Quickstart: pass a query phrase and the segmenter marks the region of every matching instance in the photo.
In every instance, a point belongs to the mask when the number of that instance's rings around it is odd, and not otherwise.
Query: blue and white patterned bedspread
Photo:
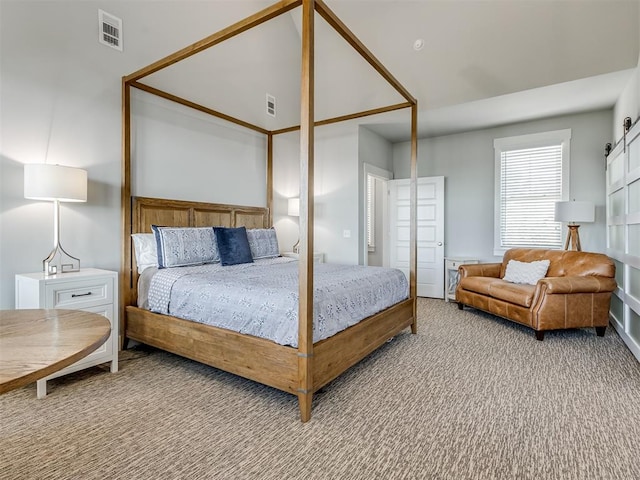
[[[252,263],[224,267],[219,264],[161,269],[152,277],[149,290],[149,310],[271,340],[282,345],[298,346],[298,261],[293,259],[279,257],[259,260]],[[408,283],[405,276],[400,270],[380,267],[367,267],[355,265],[314,264],[314,321],[313,334],[314,342],[327,338],[408,297]]]

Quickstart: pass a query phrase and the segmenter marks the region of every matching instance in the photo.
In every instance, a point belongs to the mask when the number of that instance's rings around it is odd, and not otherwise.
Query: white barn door
[[[423,297],[444,298],[444,176],[437,177],[423,177],[417,179],[417,295]],[[410,205],[410,179],[389,180],[390,266],[402,270],[409,279]]]

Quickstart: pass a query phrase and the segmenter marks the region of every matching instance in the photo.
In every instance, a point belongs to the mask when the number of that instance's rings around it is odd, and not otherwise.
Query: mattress
[[[298,263],[297,259],[278,257],[239,265],[223,266],[219,264],[146,270],[140,277],[138,306],[152,311],[271,340],[282,345],[298,346]],[[314,264],[314,311],[313,334],[314,342],[327,338],[407,298],[409,289],[406,277],[400,270],[390,268],[354,265]]]

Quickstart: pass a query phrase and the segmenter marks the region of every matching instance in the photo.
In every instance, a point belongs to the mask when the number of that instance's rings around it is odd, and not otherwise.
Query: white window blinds
[[[375,251],[375,177],[368,175],[367,178],[367,242],[369,251]]]
[[[554,212],[555,202],[568,200],[569,192],[569,174],[571,129],[567,129],[494,139],[495,161],[495,174],[494,255],[502,256],[508,248],[533,247],[556,249],[562,248],[561,224],[554,221]]]
[[[500,247],[504,249],[517,247],[532,246],[552,248],[561,248],[562,242],[560,224],[554,221],[554,203],[562,200],[562,144],[542,147],[502,151],[500,155]]]

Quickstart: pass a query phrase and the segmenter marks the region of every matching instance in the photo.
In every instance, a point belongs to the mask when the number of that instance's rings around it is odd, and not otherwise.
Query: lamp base
[[[568,232],[564,248],[564,250],[572,250],[581,251],[581,247],[578,229],[580,225],[568,225]],[[568,248],[571,242],[571,249]]]
[[[294,246],[292,247],[292,251],[295,253],[299,253],[299,245],[300,241],[298,240]]]
[[[64,250],[60,244],[57,244],[51,252],[48,257],[43,260],[43,268],[45,275],[53,275],[71,272],[76,272],[80,270],[80,260],[70,255]]]

